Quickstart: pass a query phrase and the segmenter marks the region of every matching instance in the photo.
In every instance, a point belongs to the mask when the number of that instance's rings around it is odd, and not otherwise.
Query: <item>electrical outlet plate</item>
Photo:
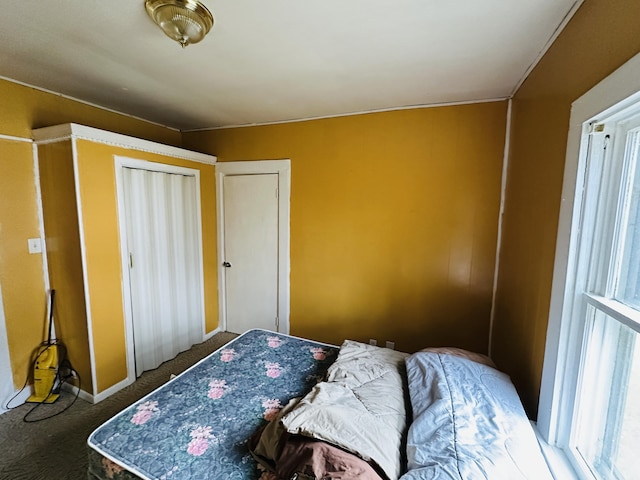
[[[377,346],[377,340],[375,339],[370,339],[369,342],[369,344],[373,346]]]
[[[393,349],[391,350],[395,349],[395,342],[391,341],[386,341],[386,348]]]
[[[41,253],[42,251],[41,239],[39,238],[31,238],[29,239],[28,240],[28,249],[30,254],[34,254]]]

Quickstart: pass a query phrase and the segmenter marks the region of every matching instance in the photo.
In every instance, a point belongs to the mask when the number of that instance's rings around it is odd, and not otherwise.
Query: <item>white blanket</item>
[[[407,354],[351,341],[344,341],[336,362],[329,368],[327,381],[319,383],[293,410],[281,419],[288,432],[323,440],[360,456],[365,460],[374,462],[391,480],[396,480],[401,474],[401,451],[404,447],[402,440],[406,427],[406,411],[405,407],[406,393],[404,363]]]
[[[407,359],[407,370],[413,415],[413,421],[409,429],[407,447],[409,472],[402,476],[402,480],[550,480],[552,476],[541,453],[534,431],[525,413],[517,393],[508,376],[491,367],[456,356],[436,353],[416,353]]]

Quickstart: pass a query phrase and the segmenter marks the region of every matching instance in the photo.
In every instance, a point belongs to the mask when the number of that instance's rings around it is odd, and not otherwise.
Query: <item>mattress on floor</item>
[[[94,431],[89,438],[89,479],[137,479],[258,479],[260,474],[247,448],[247,440],[263,424],[273,418],[290,399],[304,395],[321,379],[338,353],[337,347],[263,330],[250,330],[210,355],[188,370],[121,412]]]

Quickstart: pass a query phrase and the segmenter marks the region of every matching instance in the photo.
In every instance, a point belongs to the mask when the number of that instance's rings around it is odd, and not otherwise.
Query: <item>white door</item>
[[[198,182],[196,176],[122,167],[128,254],[134,351],[136,375],[159,366],[163,362],[203,340],[204,324],[201,257],[201,238],[199,225]]]
[[[258,174],[256,175],[232,175],[224,177],[224,260],[223,264],[225,281],[227,330],[237,333],[242,333],[252,328],[260,328],[278,331],[278,174]]]

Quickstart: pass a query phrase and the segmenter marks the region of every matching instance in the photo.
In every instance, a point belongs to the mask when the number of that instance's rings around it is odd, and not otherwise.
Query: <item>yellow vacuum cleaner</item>
[[[26,400],[30,403],[54,403],[58,398],[60,394],[54,392],[58,375],[59,362],[58,347],[55,340],[52,340],[53,316],[55,290],[51,290],[50,297],[50,309],[49,316],[48,337],[47,342],[42,344],[37,350],[33,366],[34,393]]]

